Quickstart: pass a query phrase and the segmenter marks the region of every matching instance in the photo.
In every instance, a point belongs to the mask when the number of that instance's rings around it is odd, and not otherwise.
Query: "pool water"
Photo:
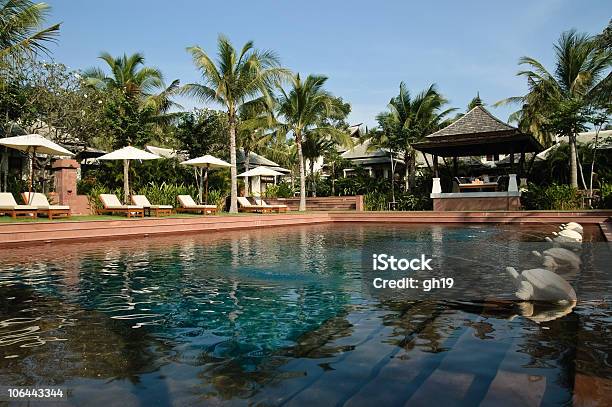
[[[564,306],[534,310],[513,301],[512,286],[505,280],[505,266],[517,260],[512,248],[523,242],[538,242],[557,227],[477,226],[407,226],[335,224],[86,243],[62,244],[3,250],[0,260],[0,386],[60,386],[70,391],[69,405],[133,406],[222,404],[239,405],[345,405],[349,406],[445,404],[456,405],[525,405],[610,404],[612,400],[611,320],[609,263],[598,261],[592,250],[583,253],[583,270],[567,278],[577,289],[579,300],[575,307]],[[368,289],[364,273],[364,253],[397,249],[414,248],[441,259],[445,271],[472,288],[459,298],[436,295],[414,298],[397,291],[389,297]],[[585,239],[600,244],[597,230],[586,229]],[[446,249],[456,244],[460,249],[452,257]],[[481,295],[497,290],[508,295]]]

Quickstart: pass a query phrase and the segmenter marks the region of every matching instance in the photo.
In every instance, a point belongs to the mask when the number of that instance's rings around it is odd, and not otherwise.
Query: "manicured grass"
[[[69,217],[62,217],[54,218],[51,222],[80,221],[116,220],[131,220],[137,221],[143,219],[139,217],[130,217],[129,219],[125,216],[115,215],[76,215]],[[14,219],[9,216],[0,216],[0,224],[13,223],[50,222],[48,218],[44,217],[39,217],[35,219],[27,217],[19,217]],[[176,213],[169,216],[157,217],[145,217],[145,219],[185,218],[194,218],[214,215],[206,215],[182,213]],[[232,214],[225,212],[220,212],[217,216],[243,216],[254,215],[251,213],[247,213],[241,212],[236,214]],[[305,212],[289,211],[283,214],[297,214],[314,213],[311,211]],[[255,214],[261,216],[272,216],[279,215],[275,213],[267,214]]]

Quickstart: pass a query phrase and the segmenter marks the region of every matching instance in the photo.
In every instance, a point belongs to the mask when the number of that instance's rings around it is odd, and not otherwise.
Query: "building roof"
[[[280,165],[260,155],[253,152],[249,152],[249,167],[251,168],[255,167],[262,166],[268,167],[280,172],[286,173],[290,173],[291,171],[287,169],[280,167]],[[238,165],[244,165],[245,161],[245,157],[243,149],[237,149],[236,154],[236,161]]]
[[[495,117],[482,106],[477,105],[466,114],[448,126],[426,137],[426,140],[412,145],[418,150],[435,155],[448,157],[471,156],[500,153],[516,153],[532,151],[538,152],[544,150],[539,142],[529,134],[522,133],[519,129],[501,121]]]
[[[346,151],[341,154],[341,157],[352,162],[362,165],[385,163],[390,163],[390,154],[388,150],[380,148],[370,148],[370,140],[366,140],[362,143],[356,144],[355,146]],[[396,154],[396,160],[398,160],[398,154]]]

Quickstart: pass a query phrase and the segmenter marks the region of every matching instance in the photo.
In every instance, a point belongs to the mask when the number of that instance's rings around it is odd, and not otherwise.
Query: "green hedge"
[[[522,193],[521,201],[523,208],[529,210],[567,210],[580,209],[582,206],[582,197],[578,189],[567,185],[553,184],[549,186],[540,186],[530,183],[526,191]]]

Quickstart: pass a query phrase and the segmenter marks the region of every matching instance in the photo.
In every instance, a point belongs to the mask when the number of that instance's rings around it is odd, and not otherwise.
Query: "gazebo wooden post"
[[[458,177],[458,159],[455,155],[453,158],[453,169],[454,177]]]
[[[433,175],[435,178],[439,178],[438,158],[438,156],[437,155],[433,155]]]

